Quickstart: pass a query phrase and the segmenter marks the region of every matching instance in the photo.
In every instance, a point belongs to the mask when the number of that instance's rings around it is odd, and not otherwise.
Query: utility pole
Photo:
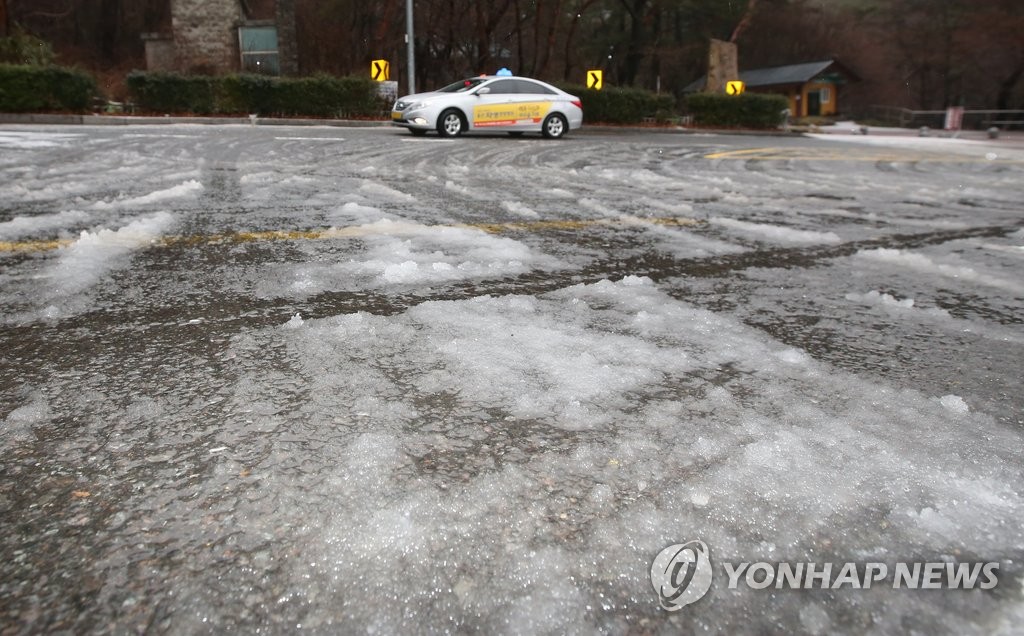
[[[413,7],[413,0],[406,0],[406,9],[407,31],[406,36],[408,68],[408,93],[413,95],[416,91],[415,86],[415,57],[414,34]]]

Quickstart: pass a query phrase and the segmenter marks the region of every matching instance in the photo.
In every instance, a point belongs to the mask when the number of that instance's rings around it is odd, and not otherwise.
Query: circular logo
[[[662,608],[669,611],[676,611],[702,598],[710,588],[713,573],[708,548],[702,541],[696,540],[681,544],[671,545],[660,552],[655,558],[651,567],[651,582],[659,597],[659,603]]]

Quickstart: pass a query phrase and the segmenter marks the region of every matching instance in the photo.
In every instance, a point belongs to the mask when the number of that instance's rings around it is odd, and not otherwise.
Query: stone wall
[[[171,0],[172,24],[176,54],[176,65],[179,70],[186,73],[200,72],[213,74],[237,71],[240,66],[237,25],[244,19],[241,1],[237,0]]]
[[[738,68],[738,56],[737,47],[735,43],[712,39],[710,43],[706,85],[703,91],[712,93],[725,94],[726,82],[738,79],[739,75]]]
[[[150,71],[176,71],[176,57],[174,41],[172,36],[158,33],[143,33],[142,37],[145,48],[146,69]]]
[[[282,75],[295,75],[299,74],[298,49],[295,4],[294,0],[276,0],[276,14],[280,70]]]

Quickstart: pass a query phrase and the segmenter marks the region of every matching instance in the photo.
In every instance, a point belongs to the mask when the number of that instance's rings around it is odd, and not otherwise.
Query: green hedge
[[[686,109],[697,125],[764,129],[778,127],[783,121],[783,112],[788,106],[788,101],[784,96],[778,95],[747,93],[737,96],[706,93],[695,93],[686,97]]]
[[[132,101],[141,109],[165,113],[188,113],[206,115],[214,112],[214,78],[203,76],[185,76],[169,73],[148,73],[134,72],[127,75],[126,82]]]
[[[33,66],[0,64],[0,112],[70,111],[79,112],[88,110],[97,91],[95,80],[90,76],[77,70],[53,66]]]
[[[227,115],[251,114],[289,116],[336,117],[377,116],[384,107],[377,97],[376,83],[368,78],[356,77],[341,78],[324,75],[302,78],[280,78],[261,75],[232,75],[219,77],[185,76],[173,73],[155,73],[133,72],[127,77],[127,85],[133,101],[144,111],[174,114]]]
[[[580,85],[561,85],[559,88],[579,97],[583,105],[584,121],[591,123],[627,124],[641,123],[645,118],[653,118],[663,121],[675,115],[675,96],[654,93],[638,89],[606,87],[601,90],[588,89]]]

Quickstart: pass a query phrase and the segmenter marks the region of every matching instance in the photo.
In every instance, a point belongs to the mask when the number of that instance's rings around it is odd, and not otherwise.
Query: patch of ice
[[[708,222],[713,225],[739,231],[746,234],[759,236],[775,241],[783,243],[816,244],[837,244],[842,242],[841,238],[833,232],[820,232],[805,230],[799,230],[782,226],[747,222],[734,219],[718,217],[711,217]]]
[[[516,215],[528,218],[538,218],[539,214],[528,206],[521,202],[517,201],[501,201],[501,207],[505,210]]]
[[[305,511],[301,522],[319,530],[304,539],[294,575],[340,603],[353,624],[402,630],[404,618],[378,595],[399,601],[441,576],[436,599],[442,603],[469,603],[489,626],[522,616],[514,599],[552,599],[536,613],[537,626],[566,630],[565,611],[576,610],[614,580],[624,594],[644,594],[650,557],[672,541],[699,535],[724,559],[770,552],[774,560],[799,560],[824,539],[832,552],[853,560],[866,541],[882,541],[896,557],[909,559],[971,536],[973,550],[997,551],[1016,535],[1010,529],[1024,502],[1012,487],[1018,471],[1015,435],[981,413],[954,411],[933,397],[878,384],[817,362],[726,315],[699,310],[670,297],[647,279],[628,277],[621,281],[579,285],[544,295],[427,302],[394,316],[358,314],[308,321],[302,330],[270,329],[260,338],[286,340],[296,377],[306,378],[304,396],[315,396],[346,424],[329,432],[349,440],[334,450],[326,479],[333,504],[312,525]],[[828,631],[827,616],[805,612],[800,621],[806,629]],[[301,416],[305,397],[292,408]]]
[[[52,415],[50,404],[42,393],[36,392],[30,396],[29,401],[9,412],[0,425],[0,437],[8,437],[16,440],[26,438],[31,434],[33,427],[48,421]]]
[[[546,193],[548,197],[559,199],[568,199],[575,198],[576,195],[569,191],[563,188],[554,187],[547,190]]]
[[[1005,290],[1012,293],[1024,295],[1024,284],[978,270],[971,266],[938,262],[923,254],[904,250],[884,248],[869,250],[862,250],[856,253],[856,257],[910,269],[924,273],[936,274],[942,277],[980,284]]]
[[[966,413],[969,411],[969,407],[965,401],[959,396],[951,394],[942,396],[939,400],[943,407],[954,413]]]
[[[418,200],[412,195],[393,188],[376,181],[365,181],[357,188],[360,192],[372,198],[383,198],[388,200],[413,203]]]
[[[777,353],[777,357],[784,362],[795,365],[803,365],[809,362],[810,358],[806,353],[800,350],[792,348],[789,348]]]
[[[6,130],[0,132],[0,147],[12,149],[25,149],[48,148],[65,146],[76,140],[81,139],[84,135],[77,134],[29,131],[21,132]]]
[[[602,216],[607,217],[614,217],[619,216],[619,213],[605,205],[601,202],[595,199],[589,198],[581,198],[578,202],[581,207],[597,213]]]
[[[444,186],[445,190],[451,192],[467,197],[478,198],[477,194],[473,192],[471,188],[457,183],[451,180],[446,180]]]
[[[881,293],[876,290],[872,290],[864,294],[850,293],[846,294],[845,299],[866,304],[879,305],[904,309],[909,309],[915,306],[913,298],[906,298],[899,300],[887,293]]]
[[[636,201],[644,206],[658,211],[664,213],[668,213],[675,216],[686,216],[692,214],[694,210],[693,206],[687,203],[681,202],[669,202],[663,201],[646,196],[642,196]]]
[[[57,251],[57,261],[43,277],[49,281],[44,297],[49,300],[80,293],[94,284],[120,263],[122,259],[133,251],[149,245],[165,233],[174,224],[174,217],[165,210],[155,214],[139,218],[116,230],[102,229],[93,232],[83,231],[77,240]]]
[[[0,222],[0,240],[11,240],[27,236],[37,235],[65,228],[70,225],[80,225],[90,218],[86,212],[79,210],[69,210],[51,214],[44,214],[36,216],[17,216],[8,221]]]
[[[93,209],[106,209],[111,207],[145,205],[164,202],[170,200],[186,198],[192,198],[204,190],[204,186],[197,180],[190,180],[178,185],[137,197],[118,199],[112,202],[97,202],[93,205]]]
[[[260,278],[255,284],[259,295],[265,297],[293,296],[304,297],[325,291],[374,288],[396,285],[435,284],[486,277],[516,275],[534,269],[553,269],[561,266],[558,260],[535,252],[522,242],[468,227],[428,226],[412,222],[383,219],[372,223],[340,229],[335,232],[338,237],[359,236],[367,249],[349,261],[337,263],[315,263],[269,267],[260,272]]]

